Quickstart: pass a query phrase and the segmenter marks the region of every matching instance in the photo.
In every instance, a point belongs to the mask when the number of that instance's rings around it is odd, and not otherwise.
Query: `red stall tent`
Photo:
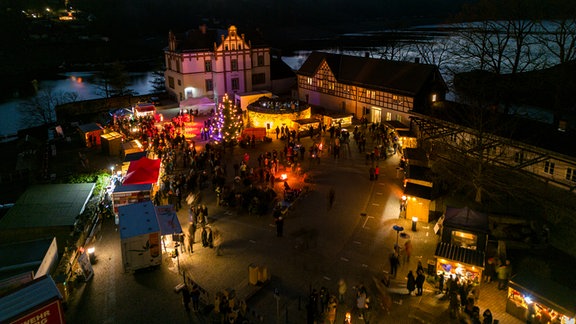
[[[161,159],[150,159],[146,157],[143,157],[138,160],[130,162],[127,173],[123,181],[123,185],[150,184],[156,184],[160,175]]]

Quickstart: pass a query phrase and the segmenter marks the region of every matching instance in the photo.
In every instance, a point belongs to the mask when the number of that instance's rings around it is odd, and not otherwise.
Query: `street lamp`
[[[411,227],[412,231],[416,232],[415,231],[417,230],[416,227],[418,219],[418,218],[414,216],[413,218],[412,216],[412,229]]]

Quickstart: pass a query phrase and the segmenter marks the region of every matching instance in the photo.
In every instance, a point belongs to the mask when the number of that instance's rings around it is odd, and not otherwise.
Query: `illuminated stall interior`
[[[175,210],[172,205],[167,205],[163,206],[156,206],[155,209],[158,222],[160,229],[163,251],[171,253],[182,244],[183,232],[178,218]]]
[[[411,218],[416,217],[420,221],[425,222],[429,222],[429,217],[431,205],[432,189],[432,185],[429,186],[418,184],[411,182],[406,182],[404,189],[404,194],[402,198],[405,205],[406,215],[407,218]]]
[[[576,302],[575,293],[564,285],[538,275],[533,274],[528,271],[521,271],[514,276],[509,282],[508,295],[506,306],[506,312],[525,322],[532,323],[551,323],[574,324],[576,315]]]
[[[398,136],[398,144],[403,148],[417,148],[418,144],[416,136],[413,132],[405,130],[398,130],[396,132]]]
[[[484,261],[485,255],[483,251],[474,250],[465,248],[444,242],[440,242],[436,247],[435,256],[437,258],[436,267],[437,274],[443,273],[447,278],[454,275],[460,280],[477,284],[481,283],[482,273],[484,269]]]
[[[322,119],[323,124],[327,126],[328,127],[334,126],[335,127],[341,126],[342,127],[346,127],[352,125],[353,117],[354,115],[350,113],[327,113],[327,114],[323,116],[323,121]]]

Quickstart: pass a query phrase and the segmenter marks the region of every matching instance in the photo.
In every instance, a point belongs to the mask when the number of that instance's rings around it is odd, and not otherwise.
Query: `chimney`
[[[364,54],[365,59],[366,58],[370,58],[370,52],[366,51]]]
[[[420,63],[420,59],[421,58],[417,57],[414,59],[414,63],[419,64]]]

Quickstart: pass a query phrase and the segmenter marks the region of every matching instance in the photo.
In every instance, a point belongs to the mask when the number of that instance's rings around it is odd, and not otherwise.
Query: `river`
[[[100,90],[95,76],[95,72],[67,72],[59,75],[59,78],[48,80],[38,80],[38,91],[48,90],[55,94],[66,92],[73,92],[78,94],[77,101],[96,99],[103,97]],[[16,134],[19,130],[33,125],[25,125],[21,122],[22,116],[19,109],[20,105],[31,98],[15,98],[13,99],[0,102],[0,136],[3,137]],[[141,95],[147,94],[153,92],[153,87],[151,82],[154,78],[153,72],[139,72],[137,73],[129,73],[130,79],[130,89],[134,90],[136,94]]]

